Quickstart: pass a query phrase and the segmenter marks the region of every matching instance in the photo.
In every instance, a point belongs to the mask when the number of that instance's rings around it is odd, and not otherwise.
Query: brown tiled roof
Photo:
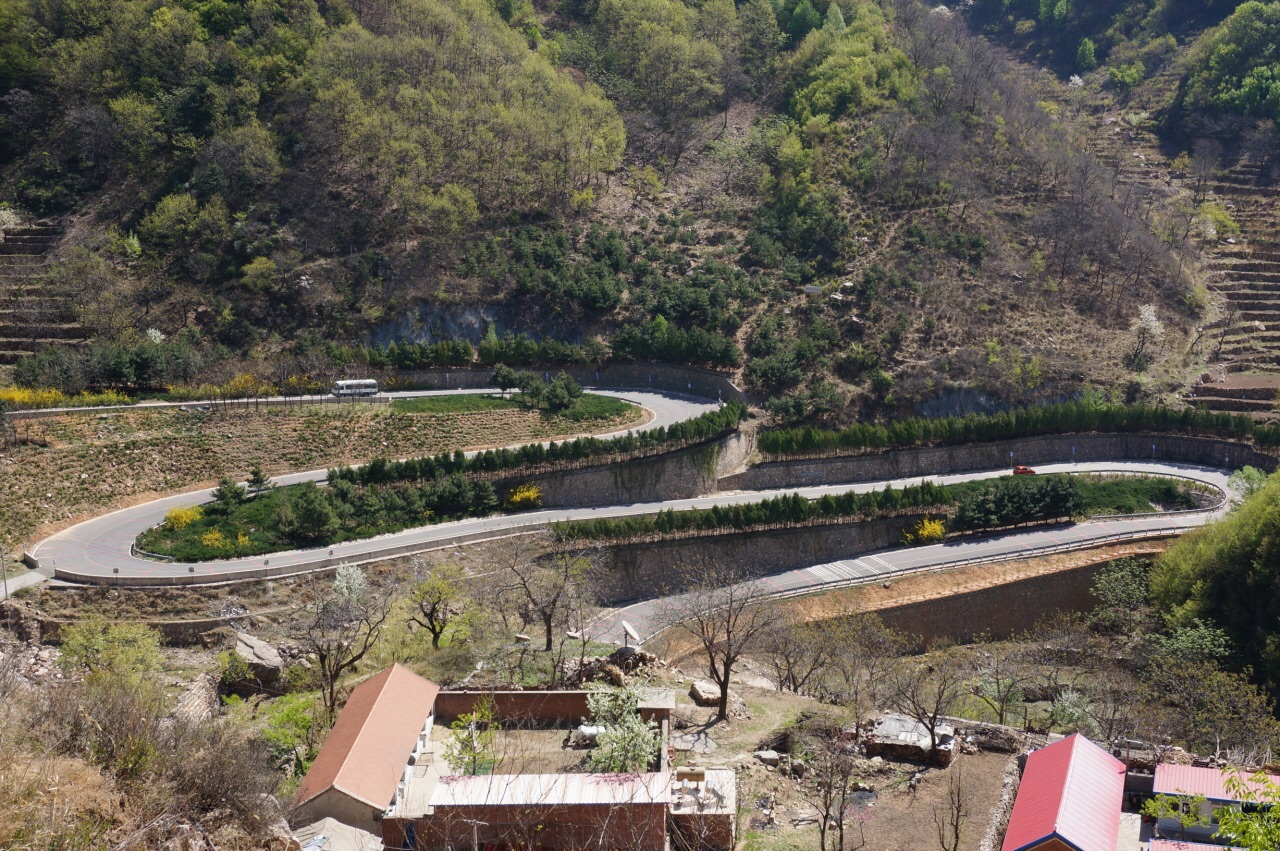
[[[302,804],[333,788],[380,810],[389,805],[415,743],[433,706],[440,687],[397,664],[356,686],[298,791],[297,803]]]

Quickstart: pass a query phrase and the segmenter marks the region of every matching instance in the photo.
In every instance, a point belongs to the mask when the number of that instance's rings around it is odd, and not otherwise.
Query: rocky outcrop
[[[272,682],[279,678],[284,668],[284,662],[282,656],[272,645],[250,634],[241,632],[236,635],[235,651],[248,662],[252,674],[261,682]]]

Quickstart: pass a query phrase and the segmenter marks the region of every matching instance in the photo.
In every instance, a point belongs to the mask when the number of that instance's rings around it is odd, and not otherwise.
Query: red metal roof
[[[1055,837],[1077,851],[1116,851],[1124,789],[1125,765],[1078,733],[1029,754],[1001,851],[1022,851]]]
[[[332,787],[379,810],[389,805],[419,735],[432,711],[440,687],[397,664],[356,686],[310,769],[299,785],[296,802],[302,805]]]
[[[1226,781],[1232,776],[1230,771],[1213,768],[1166,764],[1160,764],[1155,767],[1154,782],[1154,793],[1160,794],[1196,796],[1201,795],[1212,801],[1233,802],[1239,800],[1238,796],[1227,789]],[[1262,791],[1265,787],[1252,781],[1252,773],[1241,772],[1240,776],[1249,790]],[[1280,776],[1270,776],[1273,782],[1280,783]]]

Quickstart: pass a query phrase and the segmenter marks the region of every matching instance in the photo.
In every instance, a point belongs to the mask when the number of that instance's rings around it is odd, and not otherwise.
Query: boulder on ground
[[[700,680],[694,682],[690,688],[689,697],[699,706],[718,706],[720,698],[720,688],[712,683]]]
[[[770,750],[762,750],[754,753],[755,759],[764,765],[773,767],[779,765],[780,761],[780,756],[776,751]]]
[[[283,669],[283,659],[277,650],[268,643],[247,633],[237,633],[235,651],[248,662],[250,669],[259,680],[270,681],[278,678]]]

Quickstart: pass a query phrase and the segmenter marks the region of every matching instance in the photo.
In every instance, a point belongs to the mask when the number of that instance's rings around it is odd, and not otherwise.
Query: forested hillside
[[[288,0],[0,0],[0,196],[7,235],[0,278],[0,353],[21,385],[145,391],[228,379],[243,372],[301,387],[335,373],[464,364],[488,351],[483,363],[656,359],[734,371],[783,421],[883,411],[932,412],[1063,397],[1094,383],[1129,398],[1161,398],[1177,392],[1205,359],[1200,337],[1216,311],[1197,277],[1205,224],[1231,217],[1196,191],[1179,154],[1218,133],[1265,142],[1280,99],[1279,3],[1104,3],[977,0],[962,13],[909,0],[563,0],[387,0],[383,2]],[[1168,116],[1167,181],[1139,179],[1094,143],[1101,117],[1169,68],[1181,75],[1155,117],[1143,112],[1133,126]]]

